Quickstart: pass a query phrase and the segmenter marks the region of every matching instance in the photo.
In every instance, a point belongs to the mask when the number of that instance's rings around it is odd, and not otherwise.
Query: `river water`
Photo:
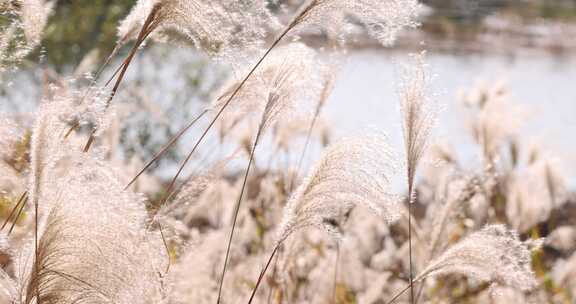
[[[432,93],[442,105],[442,109],[435,135],[441,141],[451,143],[462,158],[473,161],[479,159],[478,150],[473,144],[458,93],[483,84],[487,86],[499,84],[504,85],[511,92],[511,101],[520,105],[527,121],[521,129],[522,139],[533,142],[565,163],[564,169],[571,175],[574,170],[573,164],[576,159],[576,145],[574,139],[576,132],[576,58],[559,58],[536,54],[511,57],[499,55],[471,55],[435,54],[427,54],[427,60],[432,78]],[[334,131],[337,136],[358,134],[367,129],[380,129],[386,131],[395,145],[401,144],[401,132],[398,101],[398,81],[402,64],[407,61],[406,55],[390,55],[373,52],[359,52],[351,55],[344,67],[333,95],[326,109],[326,115],[334,127]]]
[[[464,162],[480,163],[479,149],[474,146],[462,108],[458,101],[458,92],[475,87],[482,82],[489,86],[501,82],[510,90],[513,101],[523,106],[529,115],[526,123],[522,130],[524,140],[536,142],[539,147],[558,157],[567,176],[576,176],[576,145],[573,138],[576,133],[576,57],[555,57],[543,54],[521,55],[512,57],[501,55],[466,55],[428,53],[426,57],[433,80],[431,87],[434,95],[443,107],[435,134],[436,139],[451,143]],[[398,93],[398,81],[402,64],[408,60],[407,56],[398,52],[357,51],[350,54],[342,67],[333,93],[324,110],[323,116],[329,126],[333,139],[370,132],[375,129],[387,133],[394,147],[402,148]],[[144,80],[149,73],[154,78],[151,92],[146,93],[155,102],[167,103],[173,97],[165,92],[175,92],[179,94],[186,89],[186,83],[181,80],[189,69],[181,62],[196,64],[199,56],[185,49],[162,53],[165,57],[157,67],[146,63],[146,56],[158,56],[158,53],[147,52],[130,71],[129,78],[136,74]],[[0,98],[0,108],[2,112],[11,111],[29,112],[39,97],[39,73],[20,71],[13,80],[13,84],[8,90],[9,96]],[[184,139],[182,147],[185,151],[197,136],[199,132],[193,132]],[[319,156],[319,148],[312,146],[305,164],[310,163]],[[275,152],[264,143],[259,154],[265,159]],[[175,168],[166,168],[163,172],[168,176]],[[7,107],[6,98],[11,99],[11,105]],[[206,146],[213,147],[217,144],[213,143]],[[207,148],[208,154],[213,153]]]

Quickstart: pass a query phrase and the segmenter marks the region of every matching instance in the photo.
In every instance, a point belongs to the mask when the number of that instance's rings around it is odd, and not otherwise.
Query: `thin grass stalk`
[[[172,179],[169,185],[166,190],[164,198],[161,202],[161,205],[165,204],[166,200],[170,195],[178,178],[196,150],[207,135],[207,134],[234,98],[249,79],[266,58],[271,52],[281,41],[289,32],[293,27],[289,27],[282,32],[282,33],[273,43],[270,47],[265,53],[253,67],[247,75],[236,88],[221,107],[216,114],[195,144],[192,149],[183,162],[180,166],[178,171]]]
[[[425,285],[425,279],[419,286],[416,296],[415,300],[415,304],[417,304],[423,293],[423,292]]]
[[[0,228],[0,231],[4,229],[7,224],[14,215],[22,203],[27,194],[27,192],[24,192],[19,198],[16,204],[12,209],[9,215],[5,220],[3,224]]]
[[[409,253],[409,272],[410,294],[410,303],[414,304],[413,278],[413,272],[412,249],[412,225],[411,220],[413,211],[412,210],[412,184],[411,182],[409,186],[408,205],[408,213],[409,211],[408,220],[408,231]]]
[[[274,263],[272,276],[273,280],[275,280],[277,273],[278,256],[276,256]],[[268,296],[267,303],[270,304],[272,299],[273,291],[274,293],[275,286],[272,286],[272,288],[270,288]]]
[[[260,274],[255,286],[253,290],[250,298],[247,304],[251,304],[257,291],[258,287],[259,287],[266,272],[270,265],[272,260],[276,254],[279,248],[281,243],[278,243],[275,247],[269,258],[267,263],[266,263],[265,267]]]
[[[413,196],[414,174],[415,175],[414,169],[411,164],[412,162],[410,158],[412,157],[411,152],[415,143],[412,132],[407,132],[409,137],[405,140],[408,147],[406,151],[407,161],[407,168],[408,192],[408,231],[409,253],[409,276],[410,298],[410,303],[414,304],[413,276],[413,270],[412,247],[412,225],[411,221],[413,212],[412,202]],[[413,126],[408,126],[407,129],[409,130],[413,128]],[[408,123],[413,125],[413,121],[409,120]]]
[[[129,54],[124,61],[121,66],[120,72],[118,76],[114,86],[106,102],[105,106],[107,109],[115,96],[125,75],[129,66],[136,54],[138,49],[141,45],[156,28],[159,23],[155,21],[156,13],[158,12],[159,6],[155,6],[150,13],[147,18],[141,30],[136,41],[133,46]],[[96,130],[92,130],[92,131],[84,147],[83,151],[88,152],[91,146],[95,139],[95,134]],[[112,79],[116,76],[116,71],[111,78],[106,85],[108,85]]]
[[[92,88],[94,87],[96,82],[104,70],[109,64],[111,60],[117,53],[119,49],[119,45],[117,45],[112,52],[107,58],[103,64],[99,69],[89,85],[89,88],[83,96],[81,100],[83,102],[90,93]],[[80,121],[75,121],[65,134],[63,138],[65,140],[71,135],[73,131],[77,129],[80,125]],[[113,80],[124,64],[124,61],[115,71],[106,83],[105,86],[108,86],[111,81]]]
[[[7,235],[9,236],[12,232],[16,225],[19,219],[28,200],[28,196],[26,196],[24,200],[20,206],[20,208],[9,230]]]
[[[254,161],[255,151],[260,139],[262,133],[264,129],[264,124],[262,123],[259,128],[251,150],[249,161],[245,173],[240,193],[234,210],[234,214],[232,226],[227,246],[224,263],[219,285],[219,289],[218,294],[217,303],[220,303],[223,284],[225,277],[232,242],[236,226],[237,220],[243,197],[247,183],[247,181],[253,161]],[[264,112],[262,122],[264,122],[264,117],[265,113]]]
[[[190,128],[208,112],[208,110],[204,110],[186,126],[181,130],[157,153],[154,156],[131,180],[125,187],[124,190],[125,190],[131,186],[149,167],[167,152],[167,150],[171,148]]]
[[[338,241],[336,244],[336,250],[335,269],[334,274],[333,293],[332,302],[335,304],[337,303],[337,296],[338,276],[339,272],[340,252],[340,246]]]
[[[298,177],[302,166],[305,155],[308,149],[308,147],[310,143],[312,133],[318,117],[319,116],[321,107],[319,106],[316,110],[310,125],[307,131],[306,140],[301,154],[298,161],[295,173],[294,173],[293,177],[290,182],[289,191],[289,193],[291,193]]]
[[[168,273],[170,269],[171,263],[171,259],[168,244],[165,237],[161,224],[158,221],[159,230],[162,240],[164,246],[166,250],[168,262],[166,267],[164,275],[160,277],[165,277]]]
[[[331,92],[334,79],[330,78],[324,84],[324,88],[322,94],[319,99],[317,104],[315,110],[311,123],[307,132],[305,144],[297,164],[296,170],[293,177],[290,182],[289,192],[292,192],[293,188],[302,166],[305,155],[309,146],[313,130],[317,122],[319,116],[324,105],[329,97]]]
[[[74,131],[79,127],[80,123],[77,121],[74,122],[74,123],[68,130],[63,137],[63,141],[64,141],[69,138],[69,137],[72,133]]]
[[[206,136],[209,131],[232,101],[237,95],[257,69],[269,55],[289,33],[301,21],[302,17],[306,15],[311,6],[309,6],[294,18],[292,22],[287,26],[260,58],[226,100],[209,124],[195,144],[191,151],[181,165],[177,173],[173,178],[167,189],[165,197],[169,197],[175,182],[190,159],[192,155]],[[164,204],[165,200],[161,203]]]
[[[39,252],[38,248],[39,242],[38,234],[39,228],[39,217],[38,213],[39,209],[38,199],[37,197],[34,201],[35,216],[34,219],[35,224],[34,231],[34,240],[35,262],[35,268],[34,270],[36,274],[36,277],[39,277]],[[40,289],[40,284],[36,284],[36,290],[37,304],[41,304]]]
[[[390,304],[394,303],[397,299],[412,287],[412,284],[410,284],[407,286],[396,294],[396,295],[392,297],[393,298],[386,303],[386,304]],[[418,282],[426,277],[425,275],[420,275],[412,281],[412,283],[417,282]]]

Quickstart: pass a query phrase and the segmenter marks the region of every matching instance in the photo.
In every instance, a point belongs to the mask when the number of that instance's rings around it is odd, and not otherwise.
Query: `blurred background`
[[[576,41],[568,38],[575,32],[576,12],[576,1],[572,0],[423,0],[427,7],[420,32],[407,34],[412,38],[407,41],[400,40],[399,47],[417,47],[422,39],[426,40],[426,48],[430,50],[464,54],[475,53],[495,53],[511,55],[522,49],[536,49],[549,52],[556,56],[569,56],[575,46]],[[99,50],[101,58],[112,50],[116,39],[116,23],[126,15],[135,2],[134,0],[103,0],[85,1],[59,0],[44,37],[43,44],[47,52],[47,61],[59,70],[79,64],[86,54],[95,49]],[[281,5],[270,4],[278,10],[287,9],[301,1],[288,0]],[[359,47],[370,47],[359,43]],[[49,52],[53,49],[58,52]]]
[[[361,133],[370,128],[384,129],[396,145],[401,143],[400,123],[397,106],[397,92],[398,68],[410,52],[427,51],[428,62],[434,77],[434,91],[443,108],[437,135],[439,139],[447,138],[458,148],[461,158],[474,159],[479,157],[474,151],[460,103],[466,94],[481,89],[505,90],[522,108],[527,122],[521,128],[536,142],[550,148],[567,164],[574,163],[575,147],[571,136],[576,133],[576,91],[573,86],[576,79],[576,0],[425,0],[420,29],[405,31],[393,47],[384,49],[361,36],[357,37],[344,63],[334,92],[325,111],[324,120],[330,127],[330,136],[334,138]],[[128,76],[128,88],[119,100],[134,108],[144,110],[123,118],[125,125],[121,133],[124,155],[139,153],[140,159],[147,159],[209,101],[211,94],[224,78],[225,72],[191,49],[160,45],[153,45],[139,55]],[[0,92],[0,112],[27,113],[34,109],[41,96],[41,83],[50,77],[69,77],[81,75],[100,65],[116,44],[116,26],[134,4],[135,0],[95,0],[89,1],[59,0],[48,24],[40,49],[30,56],[24,66],[10,76],[11,85]],[[188,138],[160,166],[164,174],[169,174],[188,149]],[[270,6],[287,20],[301,0],[278,1],[270,0]],[[567,176],[573,176],[574,168],[566,164]],[[39,63],[44,69],[35,69]]]

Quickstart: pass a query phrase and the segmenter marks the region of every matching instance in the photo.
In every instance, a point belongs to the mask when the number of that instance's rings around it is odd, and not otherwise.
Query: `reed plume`
[[[0,17],[4,20],[0,26],[0,30],[3,34],[0,38],[0,84],[3,84],[3,73],[11,69],[16,69],[18,64],[40,43],[48,18],[52,11],[54,5],[54,1],[34,0],[21,0],[17,1],[8,1],[0,2]]]
[[[35,0],[21,0],[20,17],[21,17],[22,25],[26,39],[29,45],[34,46],[38,45],[42,37],[42,34],[55,3],[53,1]]]
[[[282,220],[277,230],[277,240],[272,253],[265,267],[261,273],[250,299],[251,302],[264,275],[279,247],[290,235],[299,230],[309,227],[316,227],[325,231],[337,238],[340,236],[340,224],[344,215],[352,208],[359,205],[367,207],[388,222],[395,220],[399,214],[398,198],[389,189],[392,176],[396,169],[394,165],[396,158],[382,135],[371,135],[344,140],[328,148],[324,155],[292,195],[285,206]]]
[[[554,209],[559,208],[562,201],[561,198],[564,194],[564,186],[566,183],[551,160],[546,158],[542,158],[534,161],[526,167],[512,175],[510,179],[508,193],[508,201],[506,207],[507,216],[510,220],[510,224],[521,233],[525,233],[540,223],[545,222],[550,216]]]
[[[526,116],[525,110],[520,106],[513,102],[509,91],[500,84],[491,87],[482,87],[465,95],[463,100],[470,108],[474,110],[474,115],[471,119],[472,134],[475,140],[482,148],[483,157],[488,166],[492,166],[503,145],[517,134],[518,130],[523,126]]]
[[[42,210],[46,210],[37,239],[18,254],[16,265],[16,273],[18,285],[17,298],[11,299],[17,303],[100,303],[104,302],[125,303],[157,303],[162,300],[164,292],[159,275],[162,264],[161,246],[144,229],[146,215],[141,199],[136,195],[122,191],[120,184],[109,167],[89,156],[76,153],[69,154],[57,161],[59,169],[50,175],[52,187],[43,191],[38,199],[42,202]]]
[[[257,49],[261,46],[269,28],[274,28],[278,26],[277,22],[272,16],[265,5],[265,1],[235,1],[231,0],[217,1],[195,0],[188,1],[178,0],[139,0],[128,16],[120,24],[117,31],[121,41],[137,39],[138,30],[144,26],[144,22],[156,7],[154,19],[153,37],[158,40],[165,41],[189,41],[197,48],[217,58],[224,59],[231,63],[238,57],[240,51]]]
[[[531,255],[528,245],[520,241],[517,233],[501,225],[489,225],[460,241],[431,262],[417,278],[429,276],[447,274],[462,274],[481,281],[491,282],[516,288],[523,291],[528,291],[537,285],[531,267]]]
[[[389,147],[383,135],[377,134],[344,140],[329,147],[320,160],[290,198],[285,208],[283,218],[278,228],[277,237],[279,243],[286,239],[293,232],[308,226],[316,226],[338,237],[339,233],[336,219],[348,209],[357,205],[366,206],[388,222],[395,220],[398,216],[397,197],[390,191],[389,186],[393,175],[397,169],[394,164],[396,157]]]
[[[427,91],[429,81],[424,62],[423,53],[415,57],[416,63],[413,67],[406,67],[400,87],[400,106],[402,114],[402,123],[404,138],[406,162],[406,169],[408,189],[408,209],[409,213],[408,220],[409,262],[409,275],[411,287],[411,303],[414,303],[414,295],[412,283],[413,274],[412,251],[412,222],[411,224],[414,186],[415,178],[418,166],[425,151],[433,127],[435,123],[437,112],[434,101],[430,97]]]
[[[536,280],[531,267],[531,252],[528,244],[520,241],[517,233],[501,225],[488,225],[481,230],[473,233],[461,240],[429,263],[413,281],[418,282],[428,277],[452,274],[464,275],[479,281],[508,286],[527,292],[536,286]],[[392,303],[411,286],[408,286],[393,297],[388,303]]]

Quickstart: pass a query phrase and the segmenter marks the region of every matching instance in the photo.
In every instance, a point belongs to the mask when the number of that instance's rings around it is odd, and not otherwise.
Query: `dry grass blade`
[[[323,85],[323,89],[319,99],[307,132],[306,137],[305,143],[301,154],[299,158],[295,172],[293,177],[291,180],[289,188],[289,192],[292,192],[294,186],[297,179],[303,163],[304,158],[306,154],[311,139],[312,133],[322,110],[327,101],[331,94],[334,87],[335,79],[335,75],[331,70],[326,73],[328,74]]]
[[[172,193],[176,182],[183,170],[199,146],[220,117],[231,102],[235,98],[246,83],[262,63],[272,51],[278,45],[291,29],[292,28],[287,28],[272,44],[261,58],[257,62],[239,84],[232,92],[222,105],[196,142],[191,150],[180,166],[177,172],[172,179],[165,191],[164,197],[161,201],[160,205],[164,205]]]
[[[131,62],[136,54],[137,51],[142,44],[152,32],[156,29],[158,25],[157,14],[161,7],[161,4],[156,4],[150,12],[148,16],[141,29],[137,39],[128,55],[123,62],[119,68],[120,71],[118,75],[114,86],[106,102],[106,108],[109,106],[116,94]],[[84,147],[83,151],[85,152],[89,151],[90,148],[95,139],[95,134],[96,130],[93,130],[90,135]],[[110,79],[107,84],[116,76],[118,69]]]
[[[179,139],[181,137],[199,120],[208,112],[208,110],[204,110],[193,120],[175,135],[159,152],[155,154],[153,158],[137,173],[124,188],[125,190],[129,188],[144,172],[167,152]]]
[[[17,223],[19,218],[20,218],[28,199],[27,195],[26,197],[20,206],[20,207],[17,214],[7,234],[8,236],[11,234]]]
[[[235,206],[231,232],[228,242],[227,247],[219,290],[218,302],[219,302],[225,277],[229,256],[231,246],[236,226],[238,215],[246,188],[248,177],[254,160],[256,149],[264,132],[274,123],[277,117],[290,115],[289,111],[299,107],[298,103],[302,97],[295,92],[305,91],[308,83],[302,80],[300,73],[305,69],[308,62],[314,54],[307,48],[299,44],[292,44],[278,51],[278,55],[269,59],[261,69],[258,78],[264,80],[264,83],[256,82],[256,87],[252,88],[252,83],[246,87],[246,91],[256,90],[263,93],[263,97],[265,102],[256,136],[252,144],[248,164],[246,168],[239,196]],[[289,60],[293,57],[297,57],[299,60]],[[264,77],[272,77],[268,80]]]
[[[13,222],[16,222],[18,218],[17,211],[21,205],[21,204],[25,204],[26,201],[24,200],[27,196],[27,192],[24,192],[20,197],[17,202],[15,206],[12,209],[8,216],[5,220],[1,227],[0,226],[0,231],[4,229],[7,224],[12,218],[15,214],[17,214],[16,215],[13,220]]]
[[[258,142],[261,136],[262,128],[260,128],[257,134],[253,145],[251,150],[248,164],[244,174],[243,181],[240,193],[237,201],[235,206],[233,219],[232,226],[229,237],[227,245],[222,273],[219,282],[218,294],[217,303],[220,303],[221,299],[223,285],[226,273],[227,266],[232,242],[234,235],[235,230],[238,216],[246,186],[251,167],[254,159],[255,150]]]
[[[248,304],[251,304],[253,300],[257,290],[260,285],[265,274],[271,263],[279,248],[280,244],[278,244],[274,249],[269,258],[264,268],[261,272],[254,288],[249,299]]]

